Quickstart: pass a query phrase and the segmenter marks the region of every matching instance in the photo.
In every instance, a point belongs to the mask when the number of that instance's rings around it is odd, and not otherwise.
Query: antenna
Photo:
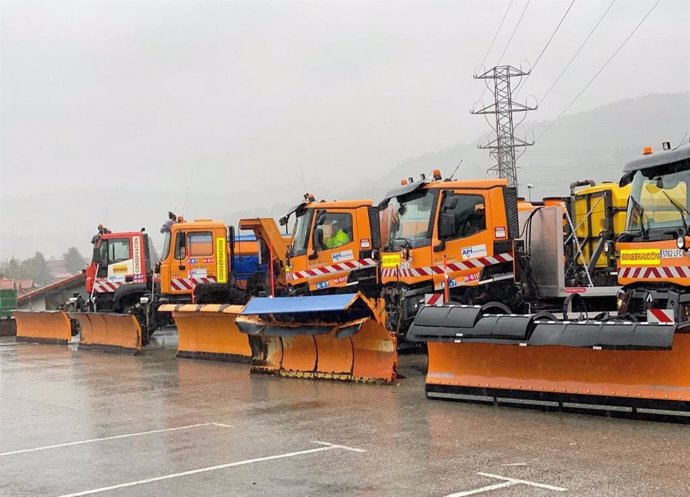
[[[193,171],[190,171],[190,174],[186,191],[185,195],[184,204],[183,208],[181,212],[185,217],[186,219],[186,210],[188,198],[188,196],[191,186],[193,175]]]
[[[108,214],[114,200],[116,196],[115,192],[110,198],[107,204],[105,209],[104,216],[105,220],[104,221],[105,226],[109,225],[108,224]]]
[[[306,185],[306,183],[302,165],[300,163],[300,171],[303,184],[303,191],[306,192],[308,191]]]
[[[460,166],[462,163],[463,161],[462,158],[451,175],[451,176],[447,179],[452,180]]]

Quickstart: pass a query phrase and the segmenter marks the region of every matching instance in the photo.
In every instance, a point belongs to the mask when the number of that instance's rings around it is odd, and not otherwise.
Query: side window
[[[108,263],[115,263],[123,261],[130,259],[130,246],[129,239],[109,239],[107,245],[108,249]]]
[[[213,242],[212,233],[210,232],[196,232],[188,233],[187,238],[187,252],[190,257],[209,256],[213,255]]]
[[[448,219],[448,223],[452,218],[452,229],[450,223],[448,229],[453,234],[443,238],[452,239],[464,238],[470,236],[486,229],[485,202],[484,198],[479,195],[467,195],[450,193],[447,194],[442,207],[442,215]]]
[[[176,236],[175,243],[175,259],[181,260],[186,258],[186,232],[178,232]]]
[[[326,212],[322,219],[324,219],[320,226],[323,231],[323,244],[325,249],[331,249],[339,247],[351,242],[353,238],[352,215],[348,213]]]

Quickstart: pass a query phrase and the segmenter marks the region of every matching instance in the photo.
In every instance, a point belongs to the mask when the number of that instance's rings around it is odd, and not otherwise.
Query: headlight
[[[676,241],[677,247],[679,249],[685,249],[685,237],[683,236],[679,236]]]
[[[604,245],[604,251],[605,253],[610,255],[614,253],[615,245],[614,247],[614,242],[610,241],[606,241]]]

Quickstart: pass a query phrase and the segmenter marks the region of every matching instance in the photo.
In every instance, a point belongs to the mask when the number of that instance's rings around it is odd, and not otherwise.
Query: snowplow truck
[[[667,142],[658,154],[647,147],[641,157],[626,164],[619,187],[630,189],[624,230],[612,241],[605,242],[605,253],[616,261],[618,282],[622,286],[617,297],[617,312],[592,315],[582,311],[575,316],[559,316],[546,312],[511,315],[476,306],[448,305],[421,309],[408,333],[409,338],[428,342],[429,366],[425,387],[428,397],[513,403],[560,408],[622,411],[630,415],[687,415],[690,411],[690,347],[688,310],[690,306],[689,206],[688,187],[690,183],[690,145],[685,145],[672,150]]]
[[[571,184],[571,197],[549,199],[532,203],[517,198],[516,191],[501,179],[443,181],[439,170],[435,170],[430,178],[414,182],[412,178],[402,181],[402,186],[388,193],[379,205],[383,238],[381,251],[382,278],[389,328],[404,336],[421,307],[451,301],[456,304],[493,308],[497,312],[553,311],[572,307],[572,299],[581,307],[586,299],[593,308],[614,309],[617,289],[615,262],[603,249],[623,229],[627,191],[614,184],[595,185],[593,181],[582,181]]]
[[[233,226],[227,226],[222,222],[209,219],[199,219],[189,222],[171,213],[168,221],[161,229],[165,236],[161,263],[159,267],[160,279],[160,293],[154,301],[156,314],[170,316],[174,319],[178,333],[177,357],[185,358],[250,362],[251,352],[247,337],[239,332],[234,322],[237,315],[252,294],[262,291],[265,286],[266,264],[261,260],[259,243],[253,235],[237,235]]]
[[[380,242],[378,209],[368,200],[317,202],[311,195],[304,195],[304,201],[292,208],[279,222],[286,227],[294,215],[294,226],[290,243],[284,250],[272,249],[283,265],[278,279],[282,285],[273,289],[274,297],[253,297],[237,318],[237,324],[241,331],[249,335],[252,349],[252,372],[302,378],[315,378],[367,382],[392,383],[396,377],[397,351],[396,337],[385,329],[385,311],[381,302],[377,252]],[[251,220],[242,220],[240,226],[255,230],[258,239],[279,231],[273,220]]]
[[[94,247],[92,259],[85,271],[85,291],[88,296],[85,300],[81,295],[75,296],[64,306],[65,310],[49,311],[20,311],[16,312],[18,327],[17,340],[25,341],[66,344],[79,329],[80,337],[79,348],[91,348],[127,352],[137,352],[149,339],[149,330],[145,325],[147,319],[141,298],[151,294],[153,283],[153,269],[156,263],[155,252],[148,236],[143,229],[139,232],[113,232],[99,224],[98,232],[91,240]]]

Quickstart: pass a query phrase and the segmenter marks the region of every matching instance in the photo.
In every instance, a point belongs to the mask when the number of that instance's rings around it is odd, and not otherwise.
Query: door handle
[[[186,266],[182,265],[178,266],[178,269],[181,270],[185,270],[186,268]]]

